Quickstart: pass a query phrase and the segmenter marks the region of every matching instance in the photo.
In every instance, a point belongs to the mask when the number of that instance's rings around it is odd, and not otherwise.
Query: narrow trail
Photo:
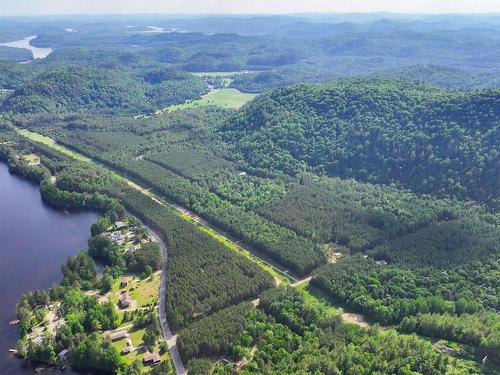
[[[169,327],[166,315],[166,291],[167,283],[168,261],[168,250],[163,240],[156,233],[153,229],[143,224],[147,229],[151,237],[153,237],[160,245],[162,252],[162,267],[160,289],[160,296],[159,311],[160,323],[164,338],[167,343],[177,375],[185,375],[186,371],[178,350],[176,343],[177,335],[174,335]]]

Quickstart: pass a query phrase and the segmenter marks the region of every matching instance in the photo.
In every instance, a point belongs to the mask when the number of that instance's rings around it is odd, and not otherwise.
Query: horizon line
[[[374,15],[378,14],[401,15],[426,16],[475,16],[496,15],[500,16],[500,12],[457,12],[417,13],[411,12],[389,11],[379,10],[381,11],[363,12],[343,12],[321,11],[299,12],[269,12],[255,13],[251,12],[247,13],[243,12],[224,12],[204,13],[192,12],[180,13],[176,12],[172,13],[162,12],[138,12],[94,13],[43,13],[21,14],[14,13],[8,14],[0,14],[0,18],[13,17],[25,18],[32,17],[46,17],[91,16],[203,16],[233,16],[237,15],[242,16],[287,16],[310,15]]]

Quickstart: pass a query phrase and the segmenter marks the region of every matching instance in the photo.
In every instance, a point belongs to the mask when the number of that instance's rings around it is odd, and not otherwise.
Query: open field
[[[240,74],[244,74],[247,72],[238,71],[228,72],[224,72],[220,71],[218,72],[197,72],[189,73],[196,76],[201,77],[229,77],[234,76]]]
[[[231,108],[238,109],[257,95],[245,93],[233,88],[223,88],[214,90],[203,96],[201,99],[188,101],[184,103],[170,106],[158,112],[159,113],[171,112],[184,109],[201,107],[204,106],[217,106],[225,108]]]
[[[139,308],[144,307],[150,304],[158,301],[160,286],[160,270],[151,276],[146,279],[134,284],[134,288],[131,292],[132,299],[136,300]]]
[[[57,144],[53,139],[34,132],[29,131],[25,129],[15,129],[19,134],[28,138],[32,140],[46,145],[64,154],[74,158],[78,160],[87,162],[91,162],[90,159],[78,153],[72,151],[62,146]]]

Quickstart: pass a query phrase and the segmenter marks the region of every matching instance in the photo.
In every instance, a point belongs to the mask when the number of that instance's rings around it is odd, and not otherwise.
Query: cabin
[[[131,305],[132,299],[129,293],[127,292],[122,292],[120,296],[119,304],[122,309],[128,308]]]
[[[157,353],[146,353],[145,357],[144,355],[143,363],[146,365],[154,365],[160,362],[161,360],[160,355]]]
[[[63,359],[67,357],[69,353],[69,349],[65,349],[63,350],[58,354],[58,358],[61,359]]]
[[[132,350],[133,349],[129,346],[127,346],[123,348],[121,352],[121,354],[125,355],[130,353]]]
[[[113,241],[122,241],[124,238],[125,237],[121,235],[116,233],[111,233],[109,236],[109,238]]]
[[[107,334],[107,337],[112,341],[118,341],[122,339],[124,339],[128,337],[128,332],[125,330],[122,330]]]
[[[131,281],[130,278],[126,277],[123,277],[120,283],[120,288],[124,288],[128,286],[129,282]]]
[[[42,334],[40,334],[38,335],[32,339],[32,342],[35,344],[41,344],[43,342],[43,338]]]
[[[118,221],[114,223],[115,228],[118,230],[122,229],[122,228],[126,227],[126,224],[120,221]]]

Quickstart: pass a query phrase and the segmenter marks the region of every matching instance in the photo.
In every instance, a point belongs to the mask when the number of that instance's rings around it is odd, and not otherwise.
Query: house
[[[122,309],[128,308],[131,305],[132,299],[129,293],[127,292],[122,292],[120,296],[119,304]]]
[[[133,349],[129,346],[127,346],[123,348],[121,352],[121,354],[125,354],[123,355],[130,353],[132,350]]]
[[[120,283],[120,288],[125,288],[129,283],[131,281],[129,277],[123,277]]]
[[[153,365],[159,363],[161,360],[160,355],[157,353],[146,353],[145,357],[144,355],[143,363],[146,365]]]
[[[118,230],[123,228],[126,227],[126,224],[120,221],[118,221],[114,223],[115,228]]]
[[[118,341],[125,338],[128,338],[128,332],[125,330],[121,330],[112,333],[108,333],[107,336],[111,341]]]
[[[125,237],[121,235],[116,233],[111,233],[109,237],[111,240],[116,241],[122,241],[124,238]]]
[[[34,339],[33,337],[32,341],[35,345],[36,344],[41,344],[43,341],[43,336],[41,334],[37,335]]]
[[[69,349],[65,349],[63,350],[58,354],[58,358],[61,359],[63,359],[67,357],[69,353]]]

